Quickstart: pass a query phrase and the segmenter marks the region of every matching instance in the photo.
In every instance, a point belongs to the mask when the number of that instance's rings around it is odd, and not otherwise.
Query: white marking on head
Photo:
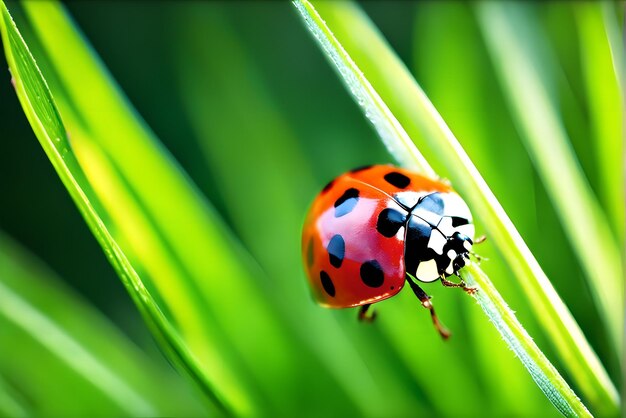
[[[450,262],[448,266],[445,271],[448,275],[452,275],[454,272],[453,264],[453,260],[450,260]]]
[[[418,266],[416,272],[415,277],[419,280],[423,282],[431,282],[437,280],[439,277],[436,261],[433,259],[425,261],[421,261]]]
[[[446,237],[451,237],[454,233],[455,229],[452,225],[452,220],[450,217],[444,216],[440,221],[437,227]]]
[[[457,254],[454,250],[450,249],[447,253],[447,255],[450,260],[454,260],[456,258]]]
[[[471,213],[467,205],[463,199],[457,194],[453,192],[448,193],[442,193],[441,196],[444,202],[444,216],[449,216],[462,217],[466,219],[470,222],[472,221]]]
[[[430,238],[427,247],[431,249],[437,253],[437,254],[442,255],[443,253],[443,248],[447,241],[446,237],[434,228],[431,232]]]
[[[470,250],[471,252],[472,246],[469,241],[464,241],[463,244],[464,248],[469,252]]]

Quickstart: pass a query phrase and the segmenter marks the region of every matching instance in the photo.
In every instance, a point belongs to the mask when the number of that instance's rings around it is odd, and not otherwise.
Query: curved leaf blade
[[[538,56],[538,45],[546,45],[540,35],[540,30],[528,16],[528,10],[522,5],[481,3],[477,10],[482,31],[514,116],[523,133],[522,138],[548,191],[566,232],[584,269],[602,317],[606,321],[610,337],[617,352],[621,352],[623,325],[623,284],[620,251],[607,221],[580,167],[556,108],[555,99],[550,96],[550,73],[542,70],[542,62]],[[613,177],[619,178],[621,171],[618,166],[610,166]],[[614,115],[619,109],[612,109],[609,115]],[[618,149],[611,150],[614,154],[619,153]]]
[[[316,3],[315,8],[308,2],[298,2],[300,10],[305,10],[307,16],[321,26],[324,21],[332,23],[333,33],[326,27],[327,34],[335,37],[342,50],[349,51],[352,61],[344,60],[343,65],[358,62],[361,71],[366,72],[370,83],[415,142],[420,143],[420,149],[428,151],[429,161],[438,161],[442,168],[448,167],[450,177],[469,203],[518,278],[548,338],[556,347],[561,359],[589,402],[599,411],[616,412],[619,402],[617,392],[608,375],[574,319],[493,194],[443,120],[404,65],[388,46],[361,10],[349,3]],[[316,9],[322,11],[323,19],[318,15]]]
[[[182,391],[174,375],[169,375],[150,361],[102,316],[88,307],[60,283],[48,270],[0,232],[0,323],[4,324],[0,329],[0,375],[13,376],[11,380],[19,380],[21,390],[26,392],[24,398],[33,402],[32,411],[41,414],[63,414],[96,406],[100,412],[146,415],[198,413],[202,410]],[[60,386],[65,388],[53,397],[45,395],[47,391],[54,392]],[[173,384],[178,388],[164,390]]]
[[[583,2],[572,4],[579,33],[581,60],[585,77],[587,97],[589,103],[591,124],[594,132],[594,139],[592,143],[596,151],[593,155],[597,161],[597,165],[600,178],[600,197],[612,222],[618,240],[624,240],[624,191],[622,175],[624,166],[623,155],[623,125],[624,105],[623,100],[624,44],[619,27],[618,18],[613,8],[617,5],[607,1],[599,2]]]
[[[37,137],[56,170],[103,249],[155,334],[176,364],[192,375],[193,380],[199,383],[207,395],[213,398],[217,405],[221,404],[211,385],[204,376],[198,363],[184,345],[179,335],[163,314],[134,269],[105,225],[97,210],[99,204],[70,145],[60,117],[47,85],[3,2],[0,4],[1,12],[0,27],[6,55],[12,74],[15,88],[26,115]]]
[[[296,5],[316,39],[327,38],[321,46],[325,49],[330,45],[339,55],[345,57],[337,63],[344,67],[339,73],[346,71],[360,73],[353,60],[345,58],[350,56],[342,45],[348,44],[351,52],[356,51],[361,63],[366,63],[370,77],[374,76],[379,85],[387,80],[392,84],[396,83],[403,86],[395,91],[395,97],[404,97],[405,101],[410,94],[417,94],[419,111],[415,112],[415,103],[411,106],[404,104],[404,110],[397,100],[389,101],[403,118],[408,127],[416,128],[415,136],[422,136],[426,130],[426,136],[430,136],[435,145],[441,147],[450,146],[462,157],[464,168],[469,170],[470,174],[464,183],[474,181],[482,186],[484,193],[488,188],[452,135],[439,115],[397,58],[378,37],[360,11],[345,3],[338,4],[320,3],[315,8],[309,1],[296,1]],[[554,380],[553,384],[542,387],[545,393],[560,392],[558,397],[550,397],[561,412],[568,414],[575,413],[589,415],[588,411],[558,373],[549,374],[553,367],[528,336],[518,332],[516,336],[523,341],[527,348],[534,347],[540,354],[539,358],[542,363],[542,373],[548,373]],[[489,191],[487,195],[489,203],[495,204],[500,215],[511,224]],[[405,112],[414,113],[419,123],[410,124]],[[478,284],[486,288],[491,285],[482,274],[481,276],[485,281]],[[326,22],[331,22],[334,33],[328,27]],[[316,9],[324,10],[322,18]],[[336,40],[337,32],[343,42]],[[531,372],[533,368],[530,362],[527,366]],[[485,198],[485,194],[479,194],[479,199]],[[480,305],[487,311],[488,305]],[[359,34],[357,43],[354,33]],[[497,223],[503,221],[496,216]],[[416,97],[411,97],[411,101],[415,102]],[[393,63],[391,71],[389,67],[389,63]],[[511,232],[505,229],[504,234]],[[559,301],[558,296],[552,295]],[[389,76],[390,71],[394,77]]]
[[[4,416],[18,418],[24,418],[32,415],[32,413],[23,402],[23,400],[8,386],[7,382],[3,381],[1,374],[0,377],[0,414]]]

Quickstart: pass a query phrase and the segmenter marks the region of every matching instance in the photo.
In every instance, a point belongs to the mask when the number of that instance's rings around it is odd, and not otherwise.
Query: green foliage
[[[310,30],[339,72],[356,101],[364,108],[364,112],[376,127],[392,154],[398,155],[399,162],[404,162],[407,155],[415,155],[413,163],[404,163],[411,168],[418,167],[427,174],[432,172],[417,149],[405,140],[408,136],[384,104],[380,106],[372,105],[382,101],[359,68],[359,62],[367,67],[375,85],[385,85],[385,79],[395,80],[393,88],[398,92],[414,91],[409,99],[418,104],[411,120],[422,120],[424,125],[433,127],[431,142],[449,142],[454,145],[456,141],[419,88],[406,76],[401,63],[393,67],[395,72],[387,69],[394,57],[384,60],[384,65],[378,65],[381,54],[377,50],[384,49],[384,45],[373,31],[368,29],[367,19],[359,19],[360,14],[345,4],[321,4],[322,15],[307,1],[295,3]],[[469,266],[465,275],[469,283],[480,285],[476,298],[482,308],[509,346],[517,355],[542,390],[555,406],[565,415],[588,415],[589,413],[556,370],[533,342],[486,276],[477,266]],[[592,357],[586,376],[582,376],[585,382],[595,380],[596,375],[605,373],[601,365]],[[617,401],[615,391],[608,379],[605,387],[600,386],[599,391],[607,390],[604,395],[608,398],[597,401],[598,406]],[[368,41],[357,45],[349,42],[350,29],[360,28],[359,33]],[[493,207],[496,214],[503,212],[488,190],[483,190],[483,198]],[[486,217],[481,219],[484,223],[497,225],[509,222],[505,215],[503,220]],[[332,32],[336,29],[339,36],[348,41],[348,51],[344,48]],[[552,305],[563,303],[555,295],[547,293],[546,298],[553,298]],[[580,345],[588,345],[583,337],[574,335]],[[476,174],[471,168],[471,163],[466,163],[470,168],[465,175],[471,176]],[[580,362],[570,364],[571,369],[578,370]],[[524,242],[514,242],[515,247],[525,247]],[[475,183],[483,182],[481,176],[476,176]],[[356,53],[356,62],[350,55],[351,51]],[[596,393],[589,392],[592,398],[598,397]],[[383,81],[378,80],[379,73]],[[552,320],[558,322],[560,317]]]
[[[523,6],[505,8],[495,4],[483,4],[478,11],[482,28],[498,74],[501,78],[505,93],[512,107],[512,114],[522,134],[522,138],[553,201],[558,214],[584,268],[590,285],[611,335],[616,352],[621,352],[622,338],[623,287],[619,248],[609,225],[577,161],[556,107],[557,99],[550,95],[557,64],[551,61],[549,51],[544,51],[540,46],[545,45],[540,28],[532,20]],[[610,120],[598,124],[614,128],[605,135],[610,143],[614,153],[618,153],[621,124],[616,116],[620,108],[619,100],[612,104],[616,108],[606,112],[606,118],[617,119],[618,124]],[[609,79],[604,81],[610,91],[618,91],[615,75],[610,62],[594,62],[593,68],[608,67]],[[612,169],[621,171],[619,161]],[[523,37],[517,36],[520,32],[525,33]],[[542,54],[548,58],[540,59]]]
[[[614,305],[604,309],[585,291],[586,280],[597,295],[598,287],[571,226],[544,167],[535,170],[523,147],[532,135],[518,136],[514,123],[527,116],[514,102],[515,85],[493,82],[496,73],[518,54],[543,60],[524,47],[497,55],[487,36],[505,18],[464,4],[397,4],[390,10],[371,2],[363,5],[404,59],[413,54],[414,69],[424,93],[362,10],[352,4],[315,3],[348,55],[331,56],[331,61],[350,59],[359,66],[348,85],[375,129],[371,130],[321,58],[289,3],[162,3],[149,9],[138,4],[75,3],[68,6],[102,57],[102,62],[60,4],[49,2],[26,2],[10,6],[22,36],[3,8],[2,41],[21,105],[44,151],[167,358],[201,390],[187,390],[158,361],[153,364],[97,314],[60,285],[47,283],[48,271],[12,262],[21,258],[0,252],[0,271],[11,265],[10,273],[0,278],[0,322],[0,354],[0,415],[16,416],[79,411],[133,415],[223,414],[265,416],[501,415],[548,416],[557,414],[539,387],[567,414],[587,412],[545,357],[551,358],[596,415],[617,415],[615,390],[603,367],[616,377]],[[390,161],[375,132],[400,164],[447,176],[471,204],[479,229],[490,233],[479,252],[490,259],[481,264],[538,345],[534,344],[478,268],[465,272],[482,286],[480,306],[461,292],[429,285],[440,316],[455,335],[448,343],[439,340],[426,313],[407,291],[376,306],[380,317],[370,326],[356,323],[352,310],[330,311],[317,307],[309,297],[301,266],[299,245],[301,222],[313,196],[332,176],[360,164]],[[553,38],[545,38],[560,55],[551,58],[567,77],[538,78],[561,107],[548,115],[568,131],[558,139],[575,150],[569,155],[583,167],[574,174],[591,185],[578,199],[594,202],[615,238],[623,237],[623,208],[619,158],[611,151],[620,146],[621,112],[606,113],[620,104],[619,22],[614,6],[527,5],[518,25],[544,28]],[[54,207],[36,188],[12,188],[18,180],[1,179],[10,186],[5,214],[29,197]],[[457,137],[498,197],[565,302],[561,300],[457,141]],[[506,340],[513,333],[513,347],[539,383],[538,388],[479,308],[490,309]],[[45,260],[60,270],[77,265],[81,253]],[[18,385],[45,373],[51,386]],[[559,38],[561,28],[579,36],[576,45]],[[5,328],[21,338],[7,346]],[[0,227],[19,232],[19,225],[5,223],[0,214]],[[596,234],[588,243],[614,245]],[[80,405],[68,400],[79,391],[85,392]],[[593,133],[596,140],[587,145],[581,132]],[[49,239],[35,229],[29,241]],[[128,94],[151,128],[124,96]],[[608,328],[596,327],[597,319],[607,320]],[[104,274],[101,279],[112,285],[114,275]],[[113,302],[93,300],[116,311]],[[19,142],[6,143],[9,155]],[[19,353],[21,361],[5,361]],[[50,177],[50,171],[30,176]]]
[[[197,414],[202,410],[185,391],[181,381],[159,363],[152,362],[105,318],[68,289],[44,266],[0,232],[0,339],[4,342],[0,347],[0,369],[2,397],[0,410],[4,416],[74,414],[88,414],[96,410],[100,414],[144,415]]]

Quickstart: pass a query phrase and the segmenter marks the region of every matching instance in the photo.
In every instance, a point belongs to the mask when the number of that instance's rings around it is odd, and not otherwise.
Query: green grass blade
[[[598,172],[600,180],[600,196],[613,225],[618,239],[623,242],[624,236],[624,198],[623,176],[623,115],[624,107],[622,98],[624,46],[619,30],[618,21],[612,2],[582,2],[573,4],[579,34],[581,61],[585,78],[587,95],[594,138],[590,141],[595,148],[594,156],[597,162]]]
[[[326,54],[341,76],[344,82],[363,112],[372,124],[390,153],[399,163],[405,167],[421,171],[435,178],[435,173],[430,165],[416,147],[405,130],[362,72],[357,68],[352,60],[334,40],[314,31],[314,35]],[[295,2],[296,7],[303,13],[299,2]],[[357,69],[351,71],[350,66]]]
[[[11,378],[18,386],[36,414],[70,414],[95,408],[102,413],[140,415],[198,414],[203,410],[179,388],[180,383],[174,375],[169,375],[152,363],[101,315],[83,303],[79,298],[63,287],[53,274],[0,232],[0,374]]]
[[[426,336],[434,341],[416,357],[415,348],[425,336],[410,330],[411,326],[430,331],[429,316],[415,315],[423,322],[420,327],[405,319],[416,312],[415,298],[400,296],[380,309],[380,316],[375,327],[365,327],[354,320],[354,312],[324,310],[314,304],[302,286],[305,281],[300,263],[299,240],[303,217],[311,198],[328,179],[320,179],[321,183],[313,184],[311,173],[313,164],[303,155],[296,138],[302,133],[295,131],[288,111],[279,112],[255,65],[247,56],[241,29],[249,11],[241,12],[236,6],[232,17],[226,14],[227,8],[212,4],[198,4],[185,7],[180,16],[181,48],[175,48],[176,56],[195,56],[195,66],[181,65],[178,70],[183,104],[212,174],[218,180],[215,191],[222,195],[229,218],[246,246],[272,278],[273,300],[301,331],[301,335],[331,370],[344,389],[360,408],[359,415],[404,415],[435,410],[444,415],[457,415],[466,411],[478,411],[486,400],[476,386],[472,371],[464,366],[462,344],[443,345],[434,333]],[[442,398],[435,380],[456,382],[466,387],[466,400],[461,404]],[[416,392],[423,393],[427,399],[418,404]],[[269,222],[278,212],[280,223]],[[256,202],[253,212],[248,209],[250,201]],[[245,194],[231,192],[247,189]],[[408,321],[407,327],[397,325]],[[436,367],[443,362],[446,367]],[[285,259],[297,262],[285,263]]]
[[[533,206],[536,191],[532,165],[521,143],[515,140],[517,135],[497,87],[493,82],[493,75],[473,11],[469,4],[456,2],[441,3],[422,3],[415,8],[412,43],[414,73],[422,88],[461,143],[519,230],[532,247],[536,226],[536,212],[528,209]],[[526,370],[513,364],[510,350],[495,350],[501,337],[486,321],[482,310],[470,309],[467,316],[472,318],[468,325],[468,337],[477,346],[475,360],[495,407],[494,416],[510,415],[511,405],[523,405],[527,416],[540,416],[545,414],[545,399],[536,395],[536,385],[525,385]],[[511,272],[494,248],[493,243],[488,240],[476,250],[489,261],[481,265],[492,278],[513,276]],[[510,306],[522,307],[526,303],[519,284],[512,280],[499,280],[498,289]],[[553,356],[531,314],[519,317],[529,334],[533,336],[549,358]],[[503,390],[502,381],[507,381],[507,390]],[[512,178],[516,185],[512,189]],[[502,138],[508,139],[504,144]]]
[[[23,401],[13,388],[10,388],[7,382],[3,381],[2,375],[0,373],[0,415],[3,416],[15,418],[20,418],[32,416],[32,412],[28,410],[27,406],[25,405]]]
[[[620,251],[606,219],[585,177],[575,156],[557,110],[554,98],[550,97],[550,73],[543,70],[536,51],[538,45],[544,45],[538,28],[534,26],[523,5],[507,5],[492,3],[481,3],[478,9],[478,17],[497,72],[503,85],[515,118],[523,133],[522,137],[544,182],[566,232],[583,267],[603,318],[607,322],[608,331],[617,352],[621,352],[623,325],[623,278]],[[621,179],[619,165],[610,167],[612,176]],[[616,109],[611,109],[609,116],[620,112]],[[612,153],[618,153],[620,149],[613,149]],[[619,134],[616,141],[622,143]],[[619,92],[615,90],[614,95],[619,96]],[[613,86],[606,86],[610,91]],[[614,127],[615,123],[608,124]]]
[[[408,337],[405,331],[397,326],[413,308],[414,300],[403,299],[403,306],[391,306],[386,309],[381,321],[384,325],[384,333],[415,379],[423,382],[423,389],[437,410],[447,415],[457,415],[466,410],[478,409],[480,404],[480,393],[473,390],[472,378],[465,370],[461,361],[457,361],[454,355],[448,354],[445,361],[452,367],[448,368],[439,367],[430,359],[441,353],[441,348],[436,345],[429,347],[432,351],[423,349],[422,356],[415,357],[415,347],[418,343],[419,336]],[[348,65],[343,65],[346,61],[353,64],[350,58],[336,41],[330,36],[309,26],[333,64],[342,66],[340,72],[350,91],[366,116],[373,124],[390,153],[403,164],[410,168],[432,174],[433,170],[404,131],[388,108],[360,71],[355,71]],[[440,376],[446,376],[449,381],[453,379],[468,390],[468,400],[466,406],[451,402],[438,396],[440,392],[438,387],[429,383],[425,377],[436,373]],[[307,7],[313,7],[308,3],[293,2],[307,20]]]
[[[485,274],[475,264],[468,267],[461,272],[461,277],[471,286],[477,286],[479,290],[475,297],[478,303],[490,320],[498,330],[508,345],[528,370],[533,379],[556,408],[564,415],[569,417],[576,416],[592,416],[587,409],[562,377],[533,341]]]
[[[44,347],[52,352],[71,368],[94,384],[124,413],[135,415],[155,415],[157,411],[122,379],[102,364],[102,362],[79,344],[62,329],[17,294],[0,283],[0,313],[9,321],[29,334],[35,336]]]
[[[461,160],[461,166],[468,170],[470,175],[460,184],[461,188],[471,185],[480,190],[474,190],[473,196],[487,212],[495,211],[499,216],[484,216],[483,222],[493,221],[501,224],[498,231],[501,238],[509,234],[518,235],[478,173],[462,150],[441,118],[407,71],[380,38],[378,34],[360,11],[347,3],[318,3],[316,8],[322,10],[323,19],[309,2],[295,2],[296,6],[317,39],[323,39],[322,48],[332,47],[339,56],[344,57],[337,63],[344,67],[338,72],[350,71],[359,75],[360,71],[355,65],[355,60],[367,68],[368,79],[375,89],[381,84],[385,93],[381,96],[405,127],[410,127],[409,132],[415,131],[415,137],[429,136],[433,146],[438,146]],[[561,397],[571,409],[581,414],[587,414],[586,409],[561,378],[552,388],[546,387],[541,388],[546,392],[563,390]],[[528,260],[534,260],[517,235],[517,251],[520,244],[529,257],[516,257],[514,261],[518,264],[527,264]],[[543,294],[549,301],[561,303],[562,309],[568,313],[552,289],[552,295]],[[542,354],[543,373],[554,369]],[[529,347],[534,345],[527,335],[518,334],[517,337],[524,340]],[[581,332],[575,342],[586,342]],[[589,348],[592,357],[603,372],[601,366]],[[537,265],[529,268],[533,271],[541,270]],[[560,327],[561,334],[566,334],[567,328]],[[558,315],[552,314],[553,321],[559,321]],[[579,365],[569,364],[574,368],[580,370]],[[490,287],[486,283],[478,283],[483,287]],[[565,405],[559,402],[556,407]],[[330,31],[329,26],[333,28],[334,33]],[[353,59],[345,59],[349,55]]]
[[[171,323],[163,314],[141,280],[126,256],[112,236],[96,209],[99,206],[94,191],[89,184],[69,142],[62,122],[49,90],[30,53],[3,3],[2,4],[2,18],[0,22],[5,52],[13,78],[18,97],[37,137],[60,177],[111,262],[161,344],[171,357],[175,364],[191,374],[193,378],[217,404],[221,404],[211,385],[197,360],[182,342],[180,336]]]
[[[368,74],[368,80],[414,141],[420,144],[420,151],[427,152],[428,161],[437,162],[436,171],[446,172],[469,203],[476,216],[479,226],[483,225],[520,281],[540,323],[544,327],[548,339],[553,343],[565,366],[585,397],[595,410],[613,413],[617,410],[618,400],[617,392],[602,365],[577,324],[498,202],[441,117],[403,64],[388,46],[364,14],[350,3],[322,3],[316,3],[316,7],[323,14],[323,18],[333,29],[333,34],[363,73]],[[322,22],[318,14],[312,13],[309,21]],[[307,9],[312,9],[311,3],[304,3]],[[343,65],[349,65],[350,61],[344,61]]]
[[[265,372],[267,367],[273,368],[275,374],[293,374],[296,348],[288,342],[264,297],[260,297],[252,272],[245,269],[246,255],[242,253],[215,214],[129,106],[61,9],[53,3],[28,3],[27,12],[47,53],[57,80],[55,93],[67,126],[72,133],[72,143],[90,181],[108,213],[133,263],[141,269],[146,285],[155,290],[164,309],[180,327],[182,339],[193,355],[192,365],[199,368],[205,382],[210,383],[222,401],[238,414],[247,415],[259,408],[273,408],[270,404],[280,397],[268,396],[268,392],[281,390],[277,386],[259,382],[271,376]],[[242,305],[254,312],[254,316],[241,315]],[[250,344],[251,328],[256,334],[257,344]],[[238,295],[238,302],[234,303],[223,295]],[[89,94],[85,94],[85,85],[90,86]],[[70,63],[81,63],[81,68]]]

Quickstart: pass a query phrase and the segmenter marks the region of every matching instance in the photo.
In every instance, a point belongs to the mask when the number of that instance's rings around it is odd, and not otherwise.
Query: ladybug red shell
[[[468,264],[474,236],[474,227],[469,209],[460,196],[447,184],[404,169],[385,165],[375,165],[350,171],[331,181],[316,197],[307,216],[303,229],[302,246],[305,268],[314,297],[322,305],[334,308],[366,306],[398,294],[407,279],[424,305],[427,297],[410,276],[422,282],[432,282],[441,278],[443,285],[465,287],[463,283],[457,284],[447,281],[446,277],[457,274],[460,269]]]

